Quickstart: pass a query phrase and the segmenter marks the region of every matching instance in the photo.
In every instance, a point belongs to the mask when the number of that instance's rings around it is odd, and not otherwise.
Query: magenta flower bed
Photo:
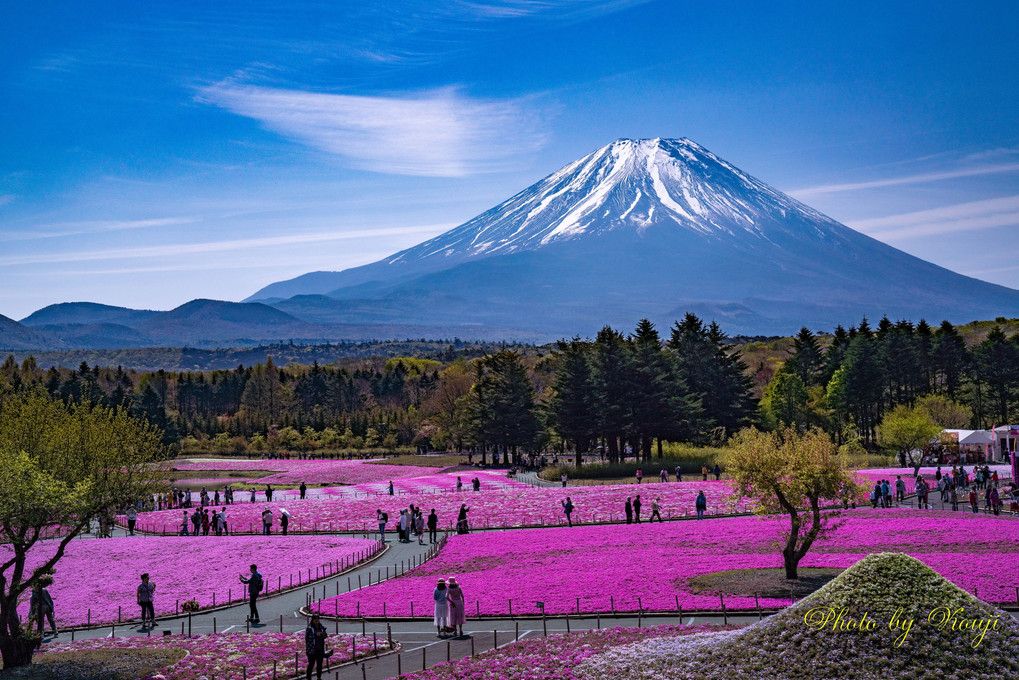
[[[657,626],[645,628],[612,628],[523,640],[479,655],[437,665],[426,670],[399,676],[404,680],[577,680],[573,670],[586,659],[614,647],[642,641],[651,638],[661,638],[698,633],[710,633],[732,629],[722,626],[685,627],[681,626]]]
[[[469,485],[465,480],[465,491],[458,493],[406,493],[398,496],[310,498],[304,501],[288,499],[265,503],[261,494],[253,505],[246,495],[236,494],[237,503],[229,509],[232,532],[259,531],[264,507],[272,508],[277,518],[282,507],[291,513],[290,529],[296,532],[319,531],[377,531],[376,512],[380,508],[389,515],[392,529],[401,509],[412,503],[428,511],[435,507],[442,528],[454,527],[461,502],[470,506],[469,522],[476,527],[511,527],[566,524],[561,502],[569,495],[575,507],[573,518],[574,523],[622,522],[625,499],[641,493],[643,519],[650,517],[652,498],[661,497],[662,517],[667,518],[694,514],[694,502],[698,490],[705,489],[710,515],[729,512],[724,502],[731,488],[727,481],[689,482],[650,485],[646,488],[638,488],[633,485],[613,485],[566,488],[536,488],[525,486],[507,489],[491,489],[483,486],[480,492],[469,491]],[[180,524],[181,510],[167,510],[140,514],[137,527],[146,531],[175,533]]]
[[[42,647],[40,654],[105,650],[172,647],[186,650],[189,654],[175,664],[158,673],[168,680],[196,680],[200,678],[215,678],[225,680],[269,680],[275,677],[284,678],[295,676],[295,653],[299,672],[303,674],[306,662],[304,632],[295,633],[229,633],[188,637],[174,636],[103,638],[47,644]],[[376,641],[361,635],[329,635],[328,644],[335,650],[331,660],[332,665],[351,660],[355,654],[360,657],[388,650],[388,642],[383,638]],[[274,661],[277,673],[274,677]]]
[[[336,537],[274,535],[270,537],[126,537],[106,539],[85,539],[72,541],[56,568],[55,580],[49,591],[54,600],[54,615],[60,627],[113,622],[141,618],[135,595],[141,574],[147,572],[157,587],[154,606],[157,616],[175,614],[178,602],[195,598],[203,608],[219,605],[244,599],[246,590],[237,577],[249,573],[249,564],[256,563],[270,592],[308,581],[337,571],[377,549],[378,543],[370,540]],[[41,562],[55,550],[55,544],[44,542],[30,552],[29,568]],[[20,609],[27,615],[27,600]]]
[[[299,484],[304,482],[310,485],[333,484],[359,484],[400,478],[435,474],[435,468],[414,466],[383,465],[359,460],[336,460],[262,459],[247,460],[222,459],[224,460],[183,461],[170,463],[173,469],[181,471],[265,471],[271,474],[251,481],[255,484]]]
[[[438,556],[404,576],[321,602],[322,613],[344,615],[382,615],[384,602],[388,616],[410,616],[412,601],[415,615],[432,613],[432,592],[437,578],[456,575],[465,592],[469,614],[503,616],[513,614],[539,614],[536,601],[543,601],[548,614],[646,610],[660,611],[721,609],[718,594],[691,592],[689,578],[721,570],[782,567],[781,557],[772,545],[780,526],[777,521],[748,517],[649,525],[536,529],[451,537]],[[865,509],[847,513],[847,522],[830,538],[818,542],[800,566],[847,567],[872,552],[897,551],[913,555],[965,589],[990,602],[1014,602],[1019,579],[1019,520],[965,513]],[[727,609],[754,609],[754,597],[725,596]],[[761,607],[782,607],[791,603],[785,598],[760,598]]]
[[[455,493],[457,477],[461,476],[462,490],[472,490],[471,479],[476,477],[480,480],[482,490],[501,489],[528,488],[528,485],[508,477],[505,471],[468,471],[459,473],[441,473],[392,479],[395,494],[422,493]],[[307,497],[322,497],[343,496],[348,497],[388,495],[389,480],[355,485],[314,488],[308,488]],[[286,492],[285,496],[294,497],[293,492]]]

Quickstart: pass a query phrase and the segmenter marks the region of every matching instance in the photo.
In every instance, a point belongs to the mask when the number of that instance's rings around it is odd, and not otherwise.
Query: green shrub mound
[[[618,647],[584,661],[575,671],[584,680],[719,680],[768,678],[796,680],[864,680],[893,678],[911,680],[972,680],[976,678],[1016,677],[1019,672],[1019,625],[1010,615],[971,596],[914,558],[896,552],[870,555],[799,603],[764,621],[733,632],[656,639]],[[913,621],[907,634],[904,627]]]

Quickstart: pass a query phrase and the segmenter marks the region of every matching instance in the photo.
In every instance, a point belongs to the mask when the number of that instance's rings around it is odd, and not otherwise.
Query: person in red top
[[[970,505],[974,514],[979,512],[978,502],[978,498],[977,494],[975,490],[971,489],[968,496]]]

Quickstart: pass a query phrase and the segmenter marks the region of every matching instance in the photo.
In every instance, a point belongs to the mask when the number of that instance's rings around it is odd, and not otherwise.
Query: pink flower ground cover
[[[731,629],[721,626],[686,627],[680,626],[657,626],[645,628],[612,628],[523,640],[479,655],[437,665],[426,670],[399,676],[404,680],[578,680],[573,670],[586,659],[614,647],[639,642],[645,639],[671,637],[696,633],[708,633]]]
[[[118,622],[118,612],[123,620],[141,618],[135,595],[141,574],[147,572],[157,587],[154,606],[157,616],[176,613],[178,602],[196,598],[203,609],[218,604],[244,600],[246,590],[237,577],[249,573],[249,564],[257,564],[269,592],[306,582],[368,556],[378,545],[375,541],[331,536],[274,536],[267,537],[125,537],[105,539],[85,539],[72,541],[57,566],[53,585],[48,589],[54,601],[55,618],[61,627]],[[29,568],[52,555],[55,545],[44,542],[30,552]],[[23,618],[28,614],[27,600],[23,605]]]
[[[382,615],[384,602],[388,616],[407,616],[411,613],[432,615],[432,591],[438,578],[456,575],[466,594],[468,614],[502,616],[513,614],[539,614],[536,601],[544,601],[546,614],[622,611],[675,611],[678,605],[687,610],[716,610],[721,607],[717,592],[694,593],[689,582],[692,577],[724,570],[782,567],[782,560],[773,542],[781,525],[779,520],[742,517],[705,521],[689,521],[654,524],[539,529],[452,536],[438,556],[404,576],[321,602],[322,613],[353,616],[359,607],[362,615]],[[963,588],[990,602],[1015,602],[1019,578],[1019,520],[959,512],[866,509],[848,512],[844,524],[829,538],[818,541],[799,566],[847,568],[871,552],[900,551],[915,556]],[[754,597],[724,596],[727,609],[754,609]],[[784,607],[792,602],[784,598],[760,598],[761,607]]]
[[[304,632],[295,633],[231,633],[186,637],[176,636],[103,638],[47,644],[40,650],[40,654],[106,650],[173,647],[186,650],[189,654],[175,664],[159,672],[167,680],[194,680],[214,678],[225,680],[269,680],[275,677],[285,678],[303,674],[306,662]],[[384,637],[375,640],[361,635],[329,635],[328,644],[335,650],[331,660],[332,665],[351,660],[355,652],[360,657],[388,650],[388,643]],[[299,673],[294,673],[296,653]],[[155,677],[151,675],[141,680]]]
[[[395,494],[401,495],[411,493],[455,493],[457,477],[461,478],[463,491],[472,489],[471,478],[478,477],[483,490],[524,488],[528,485],[508,477],[505,471],[467,471],[456,473],[439,473],[353,485],[316,488],[309,488],[307,493],[308,497],[348,496],[347,497],[388,495],[389,482],[392,481]],[[293,497],[293,492],[285,492],[286,496]]]
[[[409,477],[435,474],[435,468],[415,466],[388,465],[356,460],[243,459],[222,459],[217,460],[171,462],[172,469],[183,471],[265,471],[271,473],[251,482],[257,484],[299,484],[304,482],[309,485],[332,484],[360,484]]]
[[[538,488],[526,486],[504,489],[491,489],[483,486],[479,493],[467,490],[457,493],[406,493],[398,496],[310,498],[303,501],[290,499],[265,502],[248,503],[246,495],[237,494],[238,502],[228,508],[233,532],[260,532],[262,510],[267,507],[273,508],[278,526],[279,509],[286,508],[291,514],[290,530],[296,532],[319,531],[377,531],[376,510],[381,509],[389,515],[392,530],[401,510],[412,503],[428,511],[435,507],[442,528],[454,527],[460,505],[465,502],[470,508],[469,521],[474,528],[534,526],[566,524],[562,503],[569,496],[574,506],[573,523],[622,522],[625,499],[641,493],[643,518],[650,517],[652,498],[660,498],[664,519],[694,514],[695,497],[699,489],[705,490],[709,515],[728,512],[724,502],[732,487],[725,481],[658,484],[639,489],[633,485],[613,485],[561,488]],[[165,510],[139,514],[138,528],[145,531],[173,534],[180,526],[181,510]]]

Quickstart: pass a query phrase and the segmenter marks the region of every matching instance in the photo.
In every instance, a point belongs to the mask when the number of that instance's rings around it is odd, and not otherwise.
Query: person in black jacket
[[[325,628],[321,623],[319,615],[313,614],[305,632],[306,653],[308,661],[306,676],[307,680],[311,680],[313,667],[317,665],[317,679],[321,680],[323,661],[326,657],[326,643],[327,633]]]
[[[49,621],[53,634],[57,636],[58,632],[54,619],[54,607],[52,598],[42,583],[36,583],[32,591],[30,599],[30,613],[37,623],[39,633],[42,633],[45,620]]]
[[[633,508],[630,496],[628,497],[625,504],[624,508],[626,519],[626,523],[628,524],[632,523],[633,519]]]
[[[429,543],[437,543],[437,532],[438,520],[434,507],[427,519],[427,523],[429,534]]]
[[[249,615],[249,621],[256,624],[260,622],[259,615],[257,608],[257,598],[264,587],[264,580],[261,574],[257,570],[256,564],[250,564],[250,577],[240,576],[240,581],[248,586],[250,614]]]
[[[639,493],[635,498],[632,505],[636,523],[640,523],[640,512],[642,503],[640,499]]]

